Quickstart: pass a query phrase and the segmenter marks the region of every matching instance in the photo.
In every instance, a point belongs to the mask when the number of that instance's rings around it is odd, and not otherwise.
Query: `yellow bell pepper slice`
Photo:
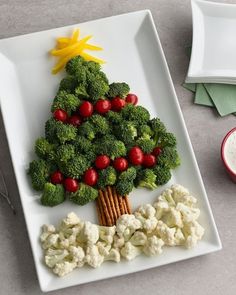
[[[93,50],[99,51],[104,49],[101,47],[86,43],[84,46],[84,49]]]
[[[57,49],[53,49],[49,52],[54,56],[64,56],[68,54],[70,52],[76,49],[85,43],[90,39],[92,38],[92,35],[90,35],[84,38],[72,45],[65,47],[66,48],[55,50]]]
[[[105,63],[105,61],[96,57],[90,55],[84,52],[81,52],[80,54],[85,60],[89,61],[93,61],[98,63],[103,64]]]

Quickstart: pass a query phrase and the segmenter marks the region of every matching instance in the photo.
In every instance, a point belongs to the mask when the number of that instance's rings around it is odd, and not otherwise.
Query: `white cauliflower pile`
[[[164,191],[153,205],[147,204],[140,207],[135,213],[130,215],[126,214],[121,216],[117,221],[116,226],[110,227],[101,226],[86,222],[80,220],[75,213],[70,213],[61,223],[57,231],[53,225],[44,225],[42,228],[42,233],[40,237],[41,243],[45,253],[44,259],[47,266],[52,268],[53,272],[59,276],[63,276],[69,273],[75,268],[79,268],[87,264],[94,268],[99,267],[103,262],[108,260],[120,262],[121,256],[127,260],[131,260],[142,253],[148,256],[158,255],[162,253],[164,245],[169,246],[173,246],[182,245],[188,248],[194,247],[204,234],[204,230],[197,220],[200,214],[200,210],[196,207],[197,199],[190,195],[187,189],[179,185],[173,185],[171,188]]]

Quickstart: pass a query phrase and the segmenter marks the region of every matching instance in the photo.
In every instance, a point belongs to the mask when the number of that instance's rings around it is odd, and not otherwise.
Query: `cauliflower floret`
[[[125,243],[124,237],[120,237],[116,235],[114,235],[113,243],[113,247],[116,249],[119,249],[123,247]]]
[[[98,225],[92,223],[88,221],[86,221],[82,230],[81,231],[79,238],[80,241],[83,242],[87,243],[94,244],[98,241],[99,237],[99,229]]]
[[[77,265],[77,267],[82,267],[84,264],[85,253],[82,247],[78,246],[79,247],[71,246],[69,248],[69,252],[72,257],[72,262],[75,262]]]
[[[86,250],[86,255],[85,260],[88,264],[94,268],[96,268],[100,266],[103,262],[104,261],[104,257],[101,255],[100,254],[97,246],[95,245],[88,245],[87,249]]]
[[[77,215],[73,212],[72,212],[68,214],[67,217],[62,220],[60,227],[60,229],[64,229],[70,227],[72,227],[81,223],[81,221]]]
[[[104,241],[109,244],[112,244],[114,235],[115,235],[116,230],[116,226],[109,227],[105,226],[99,226],[99,239],[103,240]]]
[[[201,241],[203,234],[204,236],[204,229],[197,221],[193,221],[185,224],[183,230],[184,235],[186,239],[185,246],[188,248],[193,248],[200,239]]]
[[[170,246],[174,246],[176,244],[175,235],[176,229],[174,228],[170,228],[162,221],[158,221],[157,228],[156,226],[156,231],[155,231],[157,235],[158,236],[163,240],[166,245]]]
[[[64,250],[59,249],[55,250],[50,248],[46,251],[45,260],[46,265],[52,268],[59,262],[63,261],[63,260],[67,255],[68,257],[69,252],[68,251],[64,249]]]
[[[156,212],[155,216],[158,220],[162,218],[163,214],[167,212],[169,209],[170,208],[168,202],[166,201],[162,201],[160,200],[156,202],[156,204],[155,202],[153,206],[156,210]]]
[[[137,256],[141,254],[141,248],[133,245],[132,244],[131,242],[126,242],[124,247],[120,250],[121,254],[125,259],[130,260],[134,259]]]
[[[197,208],[193,208],[189,207],[182,203],[178,203],[176,207],[176,211],[177,209],[182,215],[183,222],[190,222],[194,221],[198,219],[200,214],[200,210]]]
[[[176,203],[180,203],[179,202],[186,204],[185,205],[192,207],[191,206],[197,203],[197,199],[195,197],[191,196],[188,190],[184,187],[180,185],[176,184],[174,186],[173,184],[171,188],[173,193],[173,195],[172,193],[174,199]]]
[[[162,216],[161,220],[165,223],[166,223],[168,227],[178,227],[182,228],[183,226],[183,222],[181,212],[177,210],[173,207],[172,207]]]
[[[141,228],[142,224],[141,223],[138,219],[136,219],[134,215],[130,214],[125,214],[121,216],[120,216],[116,223],[116,230],[117,234],[121,237],[123,236],[126,242],[127,241],[128,241],[132,235],[136,230]]]
[[[96,245],[98,248],[99,253],[103,256],[104,256],[104,257],[109,255],[109,252],[111,248],[111,244],[108,244],[104,242],[98,241],[96,244]]]
[[[104,260],[107,261],[114,261],[118,263],[119,261],[120,263],[120,254],[119,250],[112,248],[109,253],[109,254],[105,256]]]
[[[48,249],[52,247],[57,248],[58,248],[59,244],[59,234],[53,233],[54,234],[50,234],[47,238],[42,244],[42,248],[44,249]]]
[[[140,206],[138,210],[135,213],[135,217],[136,215],[136,214],[140,213],[143,217],[147,219],[153,217],[154,217],[156,212],[154,207],[153,206],[149,204],[145,204],[145,205]]]
[[[43,242],[47,239],[50,234],[55,233],[56,230],[54,226],[52,225],[46,225],[46,224],[42,226],[42,234],[40,236],[40,241]]]
[[[164,190],[160,196],[159,195],[158,201],[163,201],[168,203],[170,207],[171,206],[175,206],[175,200],[173,198],[173,193],[172,189],[168,189]]]
[[[62,262],[57,263],[53,269],[53,272],[59,276],[60,277],[64,276],[73,271],[76,267],[77,266],[75,262],[62,261]]]
[[[133,235],[129,241],[131,243],[133,244],[131,245],[137,246],[141,246],[145,245],[145,244],[147,241],[147,236],[145,235],[146,234],[140,231],[136,231]]]
[[[175,244],[177,245],[181,245],[185,242],[185,238],[183,233],[181,229],[180,228],[176,228],[175,237]]]
[[[146,243],[143,248],[143,252],[148,256],[152,256],[161,254],[163,250],[162,249],[162,248],[164,245],[165,244],[163,240],[158,238],[157,236],[152,236],[148,238]]]

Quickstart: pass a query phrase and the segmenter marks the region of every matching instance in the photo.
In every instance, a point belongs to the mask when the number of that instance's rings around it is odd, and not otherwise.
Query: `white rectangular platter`
[[[221,245],[203,184],[171,79],[157,32],[150,12],[146,10],[74,25],[12,38],[0,40],[0,76],[1,84],[0,91],[1,107],[11,155],[27,226],[40,285],[43,291],[48,291],[139,271],[219,250]],[[63,278],[59,278],[50,272],[43,263],[43,255],[39,242],[40,226],[45,223],[56,224],[70,212],[74,211],[83,219],[93,222],[97,222],[94,202],[82,207],[76,206],[69,201],[50,209],[39,204],[39,194],[32,190],[29,179],[26,174],[28,164],[34,156],[33,149],[35,139],[44,134],[44,125],[50,114],[50,106],[57,90],[59,82],[63,74],[54,77],[50,71],[55,61],[48,56],[48,50],[55,46],[55,37],[70,35],[74,27],[79,27],[83,35],[94,34],[93,43],[101,46],[105,49],[99,56],[107,61],[103,69],[111,81],[125,81],[130,85],[131,91],[139,96],[139,103],[150,110],[151,115],[160,117],[170,131],[175,133],[178,141],[178,149],[181,159],[181,166],[173,172],[172,178],[168,184],[177,183],[184,185],[198,198],[200,207],[202,212],[200,222],[206,230],[203,240],[193,250],[187,250],[180,247],[166,248],[162,255],[150,258],[141,256],[131,262],[111,263],[105,263],[98,269],[82,268]],[[144,203],[153,202],[165,187],[161,187],[154,191],[139,189],[134,190],[131,194],[131,200],[134,209]]]

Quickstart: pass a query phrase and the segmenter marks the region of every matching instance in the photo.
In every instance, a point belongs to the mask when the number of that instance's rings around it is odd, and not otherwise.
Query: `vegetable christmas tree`
[[[178,166],[180,162],[176,149],[176,140],[173,134],[168,132],[162,122],[157,118],[151,119],[148,110],[137,104],[137,96],[129,93],[130,89],[126,83],[115,83],[109,84],[108,79],[98,63],[93,61],[86,61],[82,56],[75,56],[66,65],[66,76],[61,82],[51,107],[52,117],[45,123],[45,136],[36,140],[35,147],[35,152],[39,159],[31,162],[29,166],[29,174],[32,180],[32,185],[35,190],[42,191],[41,204],[48,206],[54,206],[64,202],[66,198],[79,205],[83,205],[98,198],[100,191],[116,197],[120,196],[125,197],[136,187],[145,187],[149,189],[154,189],[158,186],[166,183],[171,177],[171,170]]]

